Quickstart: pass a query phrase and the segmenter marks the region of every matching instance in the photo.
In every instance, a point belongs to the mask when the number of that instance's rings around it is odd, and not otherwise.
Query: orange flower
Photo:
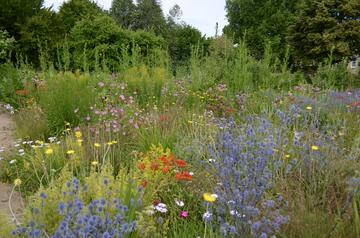
[[[165,166],[162,171],[164,173],[162,174],[166,174],[170,171],[170,167],[169,166]]]
[[[145,170],[146,165],[144,164],[146,163],[140,163],[138,166],[139,169],[141,170]]]
[[[175,164],[176,163],[178,167],[186,167],[187,165],[187,163],[183,160],[175,160]]]
[[[167,158],[165,157],[167,156],[163,156],[158,159],[161,160],[162,162],[163,163],[167,165],[169,164],[169,162]]]
[[[192,180],[192,176],[189,172],[185,171],[184,171],[180,173],[176,173],[176,179],[179,180],[190,181]]]

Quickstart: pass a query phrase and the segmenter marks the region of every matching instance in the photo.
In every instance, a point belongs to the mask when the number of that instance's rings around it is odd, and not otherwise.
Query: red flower
[[[187,165],[187,163],[183,160],[175,160],[175,164],[176,163],[178,167],[186,167]]]
[[[162,174],[166,174],[170,171],[170,167],[169,166],[165,166],[162,171],[164,173]]]
[[[192,180],[192,176],[189,172],[185,171],[184,171],[180,173],[176,173],[176,176],[175,176],[177,180],[191,181]]]
[[[167,165],[168,163],[169,165],[169,162],[167,158],[165,157],[167,156],[163,156],[159,158],[159,160],[163,161],[161,162]]]
[[[155,162],[154,161],[151,165],[151,169],[155,171],[159,169],[160,165],[159,163]]]
[[[146,163],[140,163],[138,166],[139,169],[141,170],[145,170],[146,165],[144,164]]]

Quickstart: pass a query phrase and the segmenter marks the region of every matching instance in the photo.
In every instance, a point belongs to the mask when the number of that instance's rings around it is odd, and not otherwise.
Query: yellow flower
[[[45,154],[49,155],[53,154],[53,149],[52,148],[48,148],[45,152]]]
[[[21,179],[18,178],[14,180],[14,185],[16,186],[20,186],[22,182]]]
[[[314,145],[310,147],[312,148],[311,149],[315,151],[319,150],[319,147],[315,145]]]
[[[115,139],[114,141],[113,139],[112,144],[117,144],[118,143]]]
[[[98,143],[94,143],[94,146],[98,148],[102,146]]]
[[[81,145],[83,141],[82,139],[78,139],[77,142]]]
[[[287,155],[286,153],[285,158],[287,158],[287,159],[291,157],[288,153]]]
[[[82,135],[81,131],[76,131],[75,134],[76,138],[81,138],[82,136]]]
[[[93,161],[92,160],[91,165],[96,166],[98,165],[98,161]]]
[[[76,152],[73,150],[68,150],[66,153],[69,155],[74,154]]]
[[[216,200],[218,196],[216,194],[204,193],[203,195],[203,199],[206,201],[211,203],[216,201]]]
[[[68,122],[64,125],[69,126],[70,126],[70,123]]]
[[[312,109],[312,107],[311,106],[307,106],[306,109],[306,110],[311,111]]]
[[[108,143],[106,144],[110,146],[114,144],[113,143],[112,141],[108,141],[110,142],[106,142]]]

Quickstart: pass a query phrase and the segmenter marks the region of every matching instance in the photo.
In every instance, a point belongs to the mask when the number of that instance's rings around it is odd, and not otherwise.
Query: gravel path
[[[13,144],[14,139],[13,138],[15,130],[14,125],[11,119],[11,117],[4,112],[0,110],[0,150],[6,150],[10,148]],[[8,184],[0,183],[0,213],[7,214],[12,218],[9,206],[9,199],[13,186]],[[23,202],[21,197],[18,192],[14,192],[11,201],[11,207],[14,213],[18,219],[20,218],[23,210]],[[0,158],[2,155],[0,152]]]

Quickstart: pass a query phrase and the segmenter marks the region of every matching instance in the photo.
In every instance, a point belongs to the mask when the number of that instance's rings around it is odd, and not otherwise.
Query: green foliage
[[[247,44],[251,53],[258,59],[263,56],[266,43],[269,39],[275,54],[283,56],[285,54],[286,34],[286,30],[288,26],[292,22],[298,0],[263,0],[259,1],[247,0],[227,0],[226,3],[227,16],[229,23],[224,29],[224,33],[230,37],[234,37],[236,43],[246,35]]]
[[[0,100],[4,102],[9,103],[16,107],[20,106],[22,99],[25,95],[17,95],[17,90],[24,90],[24,83],[30,81],[32,77],[35,73],[30,69],[26,67],[20,67],[18,68],[8,62],[7,64],[0,64]]]
[[[65,34],[68,34],[75,24],[77,22],[85,18],[91,18],[100,15],[104,14],[101,9],[94,1],[90,0],[69,0],[71,1],[67,1],[62,4],[59,10],[59,18],[61,22],[62,36]]]
[[[344,60],[338,63],[334,64],[331,63],[331,57],[326,62],[320,65],[315,75],[313,76],[312,81],[314,85],[324,89],[330,89],[328,88],[344,90],[353,87],[359,88],[360,84],[359,80],[348,70],[348,63]]]
[[[137,0],[137,3],[135,15],[135,29],[141,29],[147,31],[153,31],[157,34],[163,34],[164,32],[165,26],[166,24],[162,9],[160,4],[158,0]]]
[[[197,45],[203,46],[204,40],[202,36],[200,31],[189,25],[183,24],[184,25],[175,24],[170,26],[167,34],[167,38],[169,43],[168,46],[169,54],[174,64],[179,66],[188,64],[189,60],[191,56],[192,48]]]
[[[334,62],[339,62],[346,57],[357,54],[360,50],[360,23],[359,19],[360,13],[360,3],[356,0],[343,0],[339,1],[325,0],[305,0],[300,9],[295,20],[291,25],[289,29],[288,38],[297,61],[307,65],[313,62],[323,62],[331,53],[333,58]]]
[[[136,8],[135,3],[134,5],[133,0],[113,0],[111,5],[110,12],[111,15],[117,22],[119,24],[124,28],[131,29],[134,25],[134,16]]]
[[[8,35],[7,31],[4,31],[0,30],[0,62],[5,59],[7,58],[8,54],[9,51],[13,49],[15,41],[14,38],[10,38]]]
[[[21,46],[23,53],[28,56],[28,60],[36,66],[40,65],[39,59],[41,54],[47,53],[45,54],[51,53],[50,58],[46,59],[47,63],[54,62],[54,58],[55,48],[63,39],[63,35],[61,35],[61,22],[58,15],[50,9],[43,8],[35,15],[30,18],[24,25],[21,30],[21,38],[19,42]]]
[[[64,128],[65,123],[68,122],[75,126],[79,124],[89,113],[90,107],[95,102],[94,85],[89,76],[69,73],[60,74],[44,76],[46,78],[44,87],[38,90],[39,104],[47,117],[49,129],[53,133],[59,132],[60,130]]]
[[[0,29],[6,30],[12,36],[17,40],[19,40],[21,27],[27,22],[29,18],[37,14],[40,10],[43,4],[44,0],[34,0],[30,1],[26,0],[1,0],[0,17]]]
[[[87,19],[77,22],[70,34],[70,46],[72,49],[74,64],[74,68],[79,68],[86,69],[84,61],[91,71],[99,67],[99,65],[105,65],[112,71],[120,71],[122,64],[126,64],[126,57],[130,54],[136,54],[136,47],[140,47],[140,56],[146,56],[152,49],[163,45],[163,40],[160,38],[152,34],[140,31],[136,32],[125,30],[118,26],[114,19],[108,16],[100,16],[93,19]]]

